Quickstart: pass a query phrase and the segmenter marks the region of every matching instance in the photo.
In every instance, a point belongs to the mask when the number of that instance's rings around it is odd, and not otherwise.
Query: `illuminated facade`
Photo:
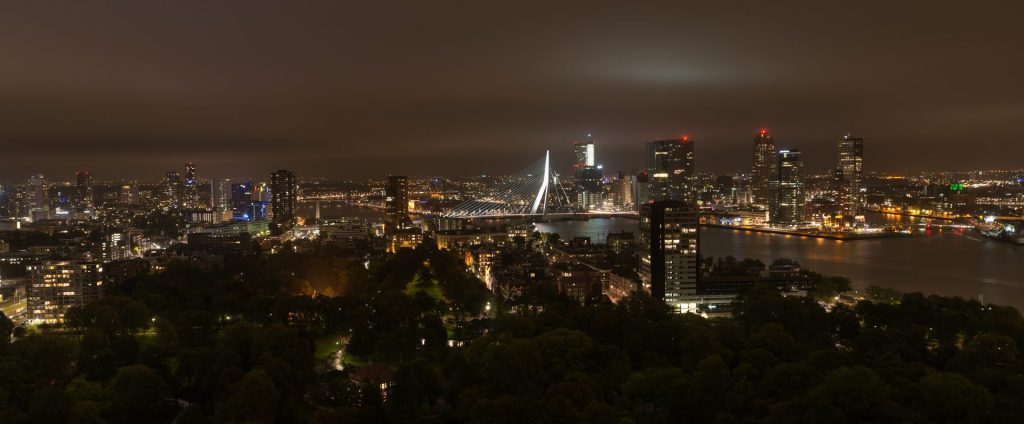
[[[640,207],[639,273],[645,289],[651,293],[652,297],[663,299],[676,312],[688,312],[696,309],[696,304],[691,305],[691,301],[696,297],[699,277],[699,234],[698,230],[699,218],[699,209],[693,204],[671,200],[651,202]]]
[[[34,174],[29,177],[28,182],[28,186],[25,195],[28,216],[33,220],[49,218],[49,202],[46,179],[44,175],[40,174]]]
[[[119,193],[119,199],[121,204],[126,206],[138,204],[140,199],[138,187],[134,182],[128,182],[121,185]]]
[[[180,173],[177,171],[171,170],[166,173],[163,190],[163,202],[166,208],[176,208],[182,206],[183,196],[182,197],[183,189]]]
[[[80,171],[76,173],[76,190],[75,194],[76,206],[81,209],[88,209],[94,207],[92,177],[88,171]]]
[[[603,200],[602,180],[603,176],[602,170],[596,165],[595,146],[593,139],[588,135],[587,140],[574,143],[574,172],[576,187],[577,206],[583,209],[598,208]]]
[[[689,201],[693,200],[694,157],[694,142],[687,137],[677,139],[652,141],[646,144],[646,161],[649,190],[647,200],[668,200]]]
[[[244,182],[231,184],[231,189],[230,202],[232,214],[232,219],[249,221],[252,217],[250,215],[254,197],[254,182]]]
[[[778,173],[777,166],[777,150],[772,135],[765,130],[761,130],[754,140],[752,178],[751,184],[754,204],[764,206],[768,206],[771,198],[771,181],[776,178]]]
[[[188,162],[185,166],[185,171],[182,192],[183,197],[182,202],[185,207],[192,208],[196,208],[200,207],[198,188],[199,183],[197,178],[196,167],[194,163]]]
[[[635,206],[634,191],[634,181],[635,177],[631,175],[626,175],[619,173],[617,178],[612,184],[612,196],[614,206],[620,209],[631,209]]]
[[[415,249],[423,240],[423,235],[421,230],[417,228],[409,228],[407,229],[397,229],[390,231],[387,235],[388,240],[387,251],[393,253],[403,248]]]
[[[273,221],[280,231],[293,227],[296,223],[297,183],[295,173],[287,170],[279,170],[271,174],[270,188],[273,217]]]
[[[80,307],[99,298],[101,293],[103,269],[101,264],[97,262],[61,261],[47,261],[39,264],[33,264],[25,266],[29,276],[29,283],[27,288],[29,320],[36,323],[63,323],[65,313],[72,307]]]
[[[804,179],[803,164],[799,150],[782,149],[777,153],[777,176],[771,182],[769,204],[769,222],[773,225],[781,227],[796,227],[803,221],[804,205]]]
[[[318,220],[319,238],[323,241],[344,248],[355,248],[359,242],[368,238],[368,228],[364,220],[354,218],[341,218],[337,219]]]
[[[591,167],[596,166],[595,147],[593,140],[588,136],[587,140],[583,141],[574,142],[574,156],[575,158],[574,169],[580,169],[586,167]]]
[[[839,161],[839,168],[842,172],[842,182],[844,187],[840,190],[839,200],[841,213],[846,217],[852,219],[863,205],[863,196],[861,192],[863,180],[863,139],[846,134],[839,141],[838,147]]]
[[[392,175],[388,176],[385,190],[386,194],[385,201],[387,222],[387,226],[386,230],[406,229],[411,227],[411,223],[409,216],[408,177]]]
[[[216,205],[216,209],[221,212],[230,211],[232,210],[232,180],[228,178],[217,179],[216,186],[217,186]]]

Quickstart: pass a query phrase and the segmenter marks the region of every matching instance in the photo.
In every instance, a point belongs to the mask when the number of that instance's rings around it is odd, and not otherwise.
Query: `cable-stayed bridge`
[[[477,199],[468,200],[458,205],[444,216],[455,218],[498,218],[516,216],[567,214],[579,213],[574,202],[561,183],[559,175],[550,168],[550,152],[546,151],[543,158],[516,173],[506,182],[497,187],[489,193]]]

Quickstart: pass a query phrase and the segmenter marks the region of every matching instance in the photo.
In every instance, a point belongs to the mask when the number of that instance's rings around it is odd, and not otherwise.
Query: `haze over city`
[[[1024,104],[1023,3],[916,2],[462,1],[0,1],[0,424],[72,423],[641,424],[688,423],[1024,423]]]
[[[887,2],[788,4],[757,2],[515,2],[500,4],[453,2],[248,2],[91,3],[67,2],[9,2],[0,15],[0,94],[0,141],[5,145],[0,179],[20,180],[33,171],[58,175],[89,168],[99,178],[154,178],[152,171],[192,160],[225,175],[253,175],[275,167],[292,167],[304,175],[368,177],[387,171],[415,175],[506,173],[517,170],[508,163],[525,163],[546,148],[554,151],[557,166],[568,167],[570,142],[593,133],[608,169],[628,171],[638,166],[642,142],[687,134],[698,141],[698,171],[733,172],[749,168],[748,135],[764,127],[771,129],[781,145],[802,147],[810,169],[826,169],[835,157],[834,139],[849,131],[871,141],[868,170],[955,170],[1014,167],[1023,153],[1024,84],[1020,82],[1021,5],[1014,2],[981,3]],[[34,160],[45,146],[46,161]]]

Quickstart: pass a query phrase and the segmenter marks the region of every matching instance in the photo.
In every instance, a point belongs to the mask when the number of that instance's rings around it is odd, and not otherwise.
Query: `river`
[[[979,299],[982,295],[985,302],[1013,306],[1024,311],[1024,247],[987,239],[972,231],[944,229],[918,230],[913,237],[841,241],[713,228],[702,228],[700,245],[701,255],[717,257],[731,255],[739,258],[756,258],[766,262],[779,258],[790,258],[798,261],[806,268],[825,274],[844,276],[853,280],[855,287],[862,288],[874,284],[904,291]],[[638,220],[628,218],[603,218],[584,221],[566,221],[535,224],[539,232],[558,232],[563,239],[579,236],[589,236],[595,242],[604,242],[608,232],[638,231]],[[321,207],[322,217],[357,216],[373,220],[383,216],[379,211],[325,202]],[[919,219],[894,216],[869,215],[873,225],[896,222],[920,223]],[[300,216],[312,217],[312,204],[302,204],[299,211]]]
[[[719,257],[729,255],[739,258],[757,258],[767,263],[777,258],[790,258],[798,261],[806,268],[823,274],[849,277],[858,289],[874,284],[904,291],[979,299],[982,295],[984,301],[1024,309],[1024,247],[987,239],[972,231],[952,230],[918,230],[913,237],[842,241],[714,228],[701,228],[700,249],[703,256]],[[638,220],[625,218],[611,218],[537,224],[538,231],[558,232],[561,237],[588,236],[600,243],[609,232],[637,231]],[[901,217],[889,217],[884,220],[909,220]]]

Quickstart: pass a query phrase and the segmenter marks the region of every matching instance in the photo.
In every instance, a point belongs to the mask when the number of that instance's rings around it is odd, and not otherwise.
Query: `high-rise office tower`
[[[86,209],[94,207],[93,187],[91,174],[87,171],[80,171],[76,173],[76,204],[77,208]]]
[[[273,216],[273,222],[280,232],[289,228],[296,224],[296,210],[297,194],[298,188],[295,173],[287,170],[279,170],[271,174],[270,190],[271,196],[271,204]]]
[[[751,185],[754,204],[765,206],[769,205],[771,196],[770,187],[772,180],[776,178],[778,173],[777,166],[778,162],[776,146],[772,136],[763,128],[754,140],[752,178]]]
[[[44,175],[40,174],[33,174],[29,178],[25,195],[27,210],[27,214],[32,220],[45,219],[50,218],[50,213],[48,190],[47,182]]]
[[[650,291],[652,297],[662,299],[676,312],[687,312],[697,307],[689,301],[696,295],[699,276],[699,230],[699,208],[693,203],[670,200],[663,200],[640,205],[639,272],[644,288]]]
[[[849,184],[844,175],[844,171],[842,167],[837,168],[832,170],[830,178],[830,189],[834,192],[836,201],[836,212],[843,215],[844,219],[852,216],[847,216],[847,207],[849,196]]]
[[[577,198],[577,205],[582,209],[588,209],[600,206],[603,199],[603,191],[602,184],[603,174],[600,167],[596,165],[595,146],[593,139],[589,135],[585,141],[574,142],[574,153],[575,159],[574,170]]]
[[[649,174],[645,171],[637,173],[634,177],[634,194],[633,196],[636,207],[638,211],[640,206],[647,203],[651,200],[650,189],[650,183]]]
[[[592,138],[588,135],[587,140],[574,142],[574,154],[575,158],[574,169],[579,169],[590,166],[591,167],[596,166],[595,149],[595,145]]]
[[[803,221],[804,203],[804,180],[803,165],[799,150],[783,149],[777,153],[777,175],[770,183],[769,220],[773,225],[783,227],[791,227],[796,226]]]
[[[250,181],[246,182],[231,184],[231,197],[230,208],[232,212],[232,219],[239,220],[246,220],[255,219],[252,215],[252,205],[254,201],[254,183]]]
[[[137,184],[132,181],[124,182],[121,186],[119,195],[121,205],[136,205],[139,201],[139,192]]]
[[[839,198],[841,211],[844,217],[854,217],[863,205],[863,198],[861,191],[863,180],[863,138],[855,137],[848,133],[841,138],[838,145],[839,167],[842,171],[842,176],[844,184],[843,195]]]
[[[29,177],[28,182],[27,200],[29,209],[42,209],[48,206],[48,196],[46,180],[44,175],[40,174],[34,174]]]
[[[652,141],[646,144],[646,157],[648,176],[650,184],[650,200],[669,200],[692,201],[694,197],[694,142],[687,137],[677,139]]]
[[[215,207],[222,212],[231,210],[232,206],[232,180],[227,178],[217,179],[216,189],[217,190]]]
[[[612,192],[614,205],[621,209],[631,209],[634,205],[634,176],[630,175],[626,175],[621,172],[619,172],[616,179],[612,184]]]
[[[167,207],[174,208],[181,207],[183,199],[182,192],[182,183],[180,173],[174,170],[166,172],[163,190],[164,203]]]
[[[99,298],[102,281],[102,264],[95,262],[63,261],[46,261],[39,264],[26,265],[29,278],[27,289],[27,303],[28,315],[31,322],[52,324],[62,322],[65,314],[71,307],[81,307]]]
[[[386,230],[401,229],[409,228],[411,224],[408,213],[409,213],[408,178],[404,176],[389,175],[387,179],[385,190],[386,194],[385,200],[387,223]]]
[[[12,216],[11,213],[12,194],[11,190],[12,186],[0,185],[0,217],[8,217]]]
[[[190,208],[196,208],[200,206],[198,190],[199,183],[197,178],[196,167],[194,163],[188,162],[185,166],[185,171],[183,185],[183,204]]]

